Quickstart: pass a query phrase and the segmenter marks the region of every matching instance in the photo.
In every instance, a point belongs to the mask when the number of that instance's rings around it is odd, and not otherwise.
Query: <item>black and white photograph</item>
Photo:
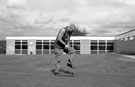
[[[135,87],[135,0],[0,0],[0,87]]]

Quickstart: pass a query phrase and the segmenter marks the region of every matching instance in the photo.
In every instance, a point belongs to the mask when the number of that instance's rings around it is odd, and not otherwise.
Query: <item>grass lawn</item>
[[[132,59],[121,56],[114,53],[109,54],[89,55],[75,55],[74,62],[73,60],[75,67],[76,65],[76,70],[72,70],[70,69],[66,66],[67,60],[67,56],[63,54],[61,68],[67,70],[75,72],[75,76],[74,77],[67,75],[55,76],[50,70],[54,68],[54,62],[55,64],[54,55],[5,55],[0,55],[0,87],[135,87],[135,59]]]

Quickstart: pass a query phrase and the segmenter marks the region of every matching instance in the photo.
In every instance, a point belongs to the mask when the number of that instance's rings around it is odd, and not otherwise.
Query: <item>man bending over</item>
[[[67,55],[68,53],[68,61],[67,66],[71,68],[75,68],[72,63],[72,60],[75,53],[75,51],[69,44],[70,38],[72,34],[76,28],[77,27],[73,24],[70,25],[64,28],[60,29],[60,30],[55,41],[55,58],[56,62],[55,67],[55,73],[58,73],[56,74],[60,73],[60,72],[59,68],[60,70],[61,57],[64,51]]]

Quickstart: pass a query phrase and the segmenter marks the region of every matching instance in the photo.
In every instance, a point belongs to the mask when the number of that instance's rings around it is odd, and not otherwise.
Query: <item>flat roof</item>
[[[38,40],[54,40],[57,38],[55,37],[23,37],[25,36],[19,37],[12,37],[8,36],[7,35],[6,40],[10,39],[11,40],[27,40],[31,39]],[[114,40],[115,37],[89,37],[85,36],[87,37],[83,36],[76,36],[78,37],[73,36],[72,35],[71,40]]]
[[[127,33],[129,33],[135,31],[135,29],[131,29],[133,30],[130,30],[126,32],[116,35],[115,37],[118,36],[123,35]]]

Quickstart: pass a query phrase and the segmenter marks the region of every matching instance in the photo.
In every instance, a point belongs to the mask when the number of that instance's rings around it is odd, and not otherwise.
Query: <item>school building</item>
[[[71,37],[70,44],[76,51],[76,54],[93,54],[108,53],[113,52],[125,54],[134,54],[135,56],[135,29],[128,31],[115,36],[116,37],[89,37],[83,36],[75,37]],[[6,54],[9,55],[19,55],[26,54],[24,55],[35,54],[41,54],[39,55],[48,54],[53,54],[55,53],[54,48],[54,42],[56,38],[57,37],[14,37],[12,37],[10,36],[6,37]]]
[[[6,54],[9,55],[30,55],[35,54],[33,55],[37,54],[41,55],[48,54],[53,54],[55,53],[54,48],[54,42],[56,38],[57,37],[6,37]],[[71,37],[70,44],[76,51],[75,53],[78,54],[94,54],[107,53],[114,52],[115,48],[114,46],[115,42],[115,40],[114,42],[115,37],[89,37],[83,36],[85,37]]]
[[[125,54],[131,54],[135,55],[135,29],[128,31],[121,34],[115,36],[115,52]]]

